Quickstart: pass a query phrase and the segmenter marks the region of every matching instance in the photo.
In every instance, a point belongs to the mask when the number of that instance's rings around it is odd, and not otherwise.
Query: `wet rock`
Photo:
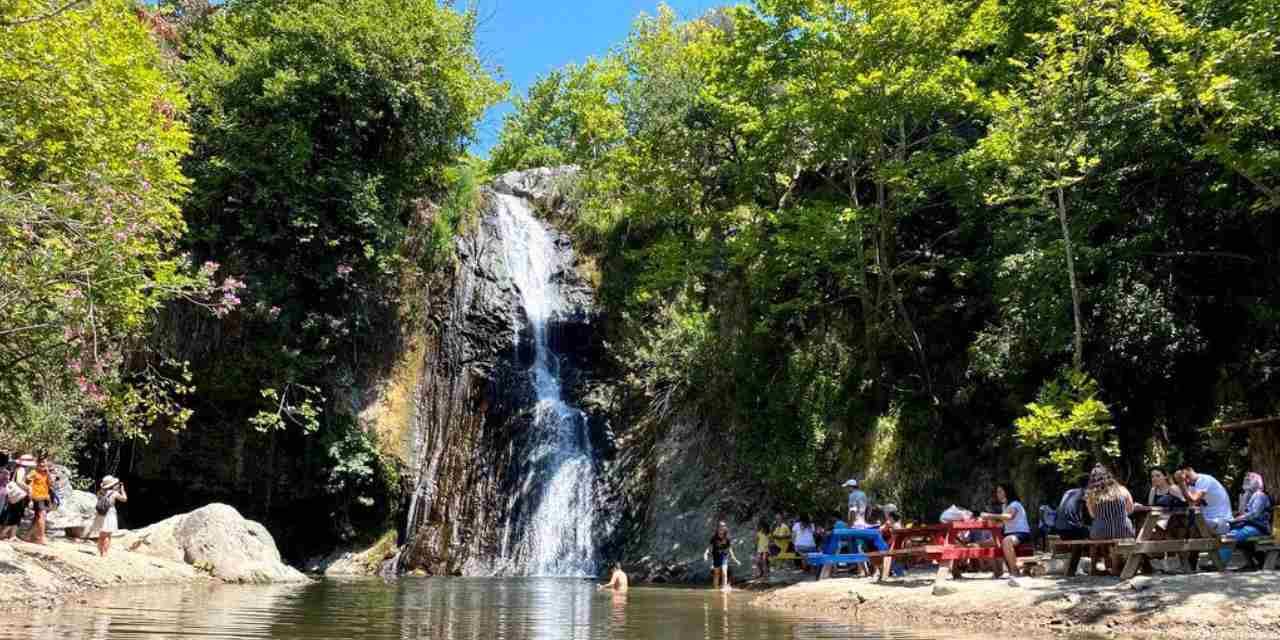
[[[178,515],[121,537],[119,545],[132,551],[181,562],[205,570],[213,576],[227,582],[244,583],[261,583],[303,581],[307,579],[302,573],[284,564],[272,536],[260,523],[244,519],[232,506],[214,503],[186,514]]]

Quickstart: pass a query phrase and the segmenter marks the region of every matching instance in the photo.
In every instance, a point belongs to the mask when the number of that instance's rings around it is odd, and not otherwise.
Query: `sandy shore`
[[[1096,633],[1108,637],[1199,639],[1210,637],[1238,639],[1280,637],[1280,572],[1210,573],[1140,577],[1130,582],[1100,577],[1070,577],[1021,578],[1022,587],[1014,587],[985,573],[943,582],[950,594],[933,595],[934,573],[922,571],[880,583],[868,578],[844,578],[803,582],[769,590],[754,598],[753,604],[842,621],[950,632],[1001,634],[1015,630],[1043,633]]]
[[[213,580],[208,575],[186,564],[114,548],[106,558],[99,557],[95,544],[58,537],[45,546],[18,541],[0,541],[0,609],[31,608],[50,608],[76,601],[81,594],[91,590],[115,586],[133,586],[167,584]]]

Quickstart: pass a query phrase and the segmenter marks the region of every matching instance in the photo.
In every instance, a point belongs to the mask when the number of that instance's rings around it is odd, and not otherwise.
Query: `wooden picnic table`
[[[1143,566],[1150,568],[1150,559],[1170,553],[1176,553],[1184,570],[1194,571],[1199,553],[1208,552],[1217,569],[1225,572],[1227,565],[1218,552],[1235,547],[1235,540],[1215,533],[1204,518],[1203,508],[1197,507],[1170,509],[1155,507],[1143,507],[1135,510],[1134,517],[1142,521],[1134,540],[1121,542],[1117,545],[1117,555],[1128,556],[1120,577],[1124,579],[1132,578]]]

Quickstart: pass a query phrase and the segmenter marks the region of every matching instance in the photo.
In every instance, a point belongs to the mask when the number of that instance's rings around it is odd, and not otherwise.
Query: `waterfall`
[[[587,415],[564,401],[561,386],[561,360],[548,336],[552,324],[565,309],[560,287],[554,278],[558,251],[549,230],[534,216],[525,200],[510,195],[498,194],[496,218],[507,268],[515,285],[523,315],[513,309],[515,327],[527,320],[533,358],[527,373],[536,398],[522,467],[524,475],[508,498],[497,572],[510,575],[577,576],[596,574],[593,532],[595,521],[595,458],[588,432]],[[516,330],[517,342],[523,332]]]

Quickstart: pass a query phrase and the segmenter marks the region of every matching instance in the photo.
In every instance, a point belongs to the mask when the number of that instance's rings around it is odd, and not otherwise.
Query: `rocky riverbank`
[[[947,595],[934,595],[932,574],[918,573],[880,583],[863,577],[804,582],[771,590],[755,597],[752,604],[841,621],[911,627],[919,629],[983,633],[1005,636],[1015,632],[1078,634],[1099,634],[1105,637],[1173,639],[1215,637],[1239,639],[1280,637],[1280,580],[1274,572],[1207,574],[1145,576],[1126,582],[1104,577],[1024,578],[1021,587],[1012,587],[1003,580],[973,578],[945,582]]]
[[[247,583],[295,582],[308,580],[302,573],[284,564],[272,537],[261,524],[245,519],[233,508],[223,504],[213,504],[132,532],[120,532],[113,541],[110,554],[100,557],[94,542],[57,535],[51,536],[48,545],[37,545],[17,540],[0,542],[0,609],[31,608],[49,608],[75,601],[80,595],[95,589],[123,586],[137,586],[204,581]]]

